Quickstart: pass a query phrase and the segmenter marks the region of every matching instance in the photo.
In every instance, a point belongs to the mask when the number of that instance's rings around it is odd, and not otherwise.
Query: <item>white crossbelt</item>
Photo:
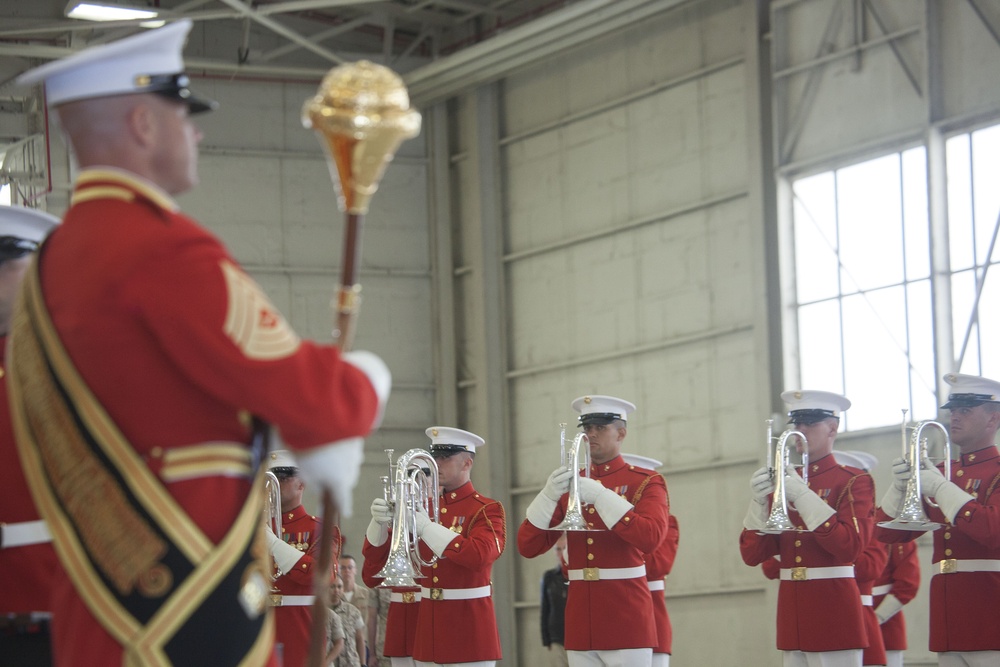
[[[658,580],[651,580],[647,582],[648,587],[650,591],[659,591],[665,589],[665,582],[662,578]]]
[[[780,579],[783,581],[799,581],[844,578],[854,578],[854,566],[833,566],[831,567],[808,567],[782,568],[780,571]]]
[[[52,538],[44,520],[36,520],[27,522],[11,523],[0,523],[0,547],[7,548],[32,545],[37,544],[51,542]]]
[[[584,581],[615,580],[641,578],[646,577],[646,569],[645,564],[628,568],[595,568],[573,569],[568,571],[568,577],[570,581]]]
[[[299,606],[308,606],[313,604],[316,596],[310,595],[271,595],[272,606],[278,607]]]
[[[972,572],[1000,572],[1000,560],[992,559],[949,559],[935,562],[932,567],[935,569],[934,575],[941,574],[948,574],[961,572],[965,573]]]
[[[873,606],[873,595],[865,595],[863,594],[860,596],[861,600],[861,605],[870,607]]]
[[[893,584],[892,583],[873,587],[873,596],[886,595],[892,590]]]
[[[390,595],[390,602],[407,603],[419,602],[422,596],[420,591],[410,591],[406,592],[392,592]]]
[[[452,589],[430,588],[421,587],[421,595],[432,600],[465,600],[489,597],[491,594],[492,587],[488,585],[482,587],[458,589]]]

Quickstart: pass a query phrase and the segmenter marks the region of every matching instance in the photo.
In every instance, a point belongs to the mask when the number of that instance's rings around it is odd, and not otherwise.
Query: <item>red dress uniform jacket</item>
[[[284,442],[299,450],[369,433],[379,405],[373,388],[361,371],[342,361],[337,348],[301,341],[215,237],[178,211],[176,204],[158,188],[123,171],[96,168],[80,173],[64,222],[51,234],[41,254],[42,288],[51,317],[75,366],[122,433],[157,475],[165,451],[208,442],[250,442],[250,415],[256,415],[280,429]],[[66,576],[57,578],[53,635],[57,664],[85,665],[84,655],[100,666],[120,663],[121,647],[94,619]],[[249,495],[251,480],[245,476],[212,475],[164,482],[164,487],[214,544],[222,540]]]
[[[391,592],[400,596],[400,601],[390,601],[387,615],[383,654],[386,657],[412,657],[417,629],[417,623],[420,598],[420,588],[391,587]],[[362,550],[364,561],[362,568],[362,577],[364,584],[374,589],[382,584],[382,579],[376,576],[386,564],[390,550],[391,538],[379,546],[373,546],[366,538]]]
[[[940,510],[923,504],[930,520],[946,524],[933,532],[933,564],[930,594],[930,630],[929,647],[932,652],[1000,650],[1000,639],[995,616],[996,601],[1000,599],[1000,572],[980,571],[941,573],[943,560],[985,560],[1000,563],[1000,494],[996,491],[1000,482],[1000,451],[995,446],[971,453],[964,453],[952,464],[952,481],[975,498],[958,511],[954,525],[949,525]],[[913,541],[919,532],[879,528],[877,535],[883,542],[894,543]],[[883,510],[879,509],[879,521],[890,519]]]
[[[859,590],[862,596],[872,597],[873,587],[875,581],[885,569],[888,559],[888,554],[884,544],[873,537],[855,564],[855,576]],[[886,659],[885,648],[879,623],[874,611],[874,607],[871,602],[863,606],[864,620],[869,644],[863,653],[862,665],[886,665]]]
[[[413,656],[414,660],[441,664],[498,660],[502,657],[492,596],[464,600],[434,599],[434,589],[449,590],[491,586],[490,576],[493,563],[502,554],[506,540],[505,515],[501,504],[476,492],[470,481],[459,488],[444,493],[440,499],[440,523],[457,533],[438,561],[424,570],[421,586],[431,589],[430,596],[424,591],[419,605],[417,633]],[[425,560],[431,556],[430,550],[423,546]]]
[[[875,583],[873,594],[873,603],[875,609],[890,591],[903,605],[908,604],[919,591],[920,573],[916,544],[912,542],[904,542],[899,544],[883,545],[888,554],[886,566]],[[907,649],[906,626],[903,611],[901,610],[880,626],[886,651]]]
[[[655,551],[666,536],[668,529],[667,489],[661,475],[628,465],[620,456],[604,464],[590,466],[591,477],[630,501],[634,506],[609,530],[592,505],[583,511],[596,532],[574,531],[567,533],[568,568],[570,572],[587,568],[634,568],[645,564],[644,555]],[[658,639],[651,597],[645,575],[637,578],[590,581],[570,579],[565,619],[565,646],[567,650],[586,651],[657,647]],[[519,526],[518,547],[521,555],[530,558],[546,553],[560,536],[559,531],[541,530],[526,520]],[[550,526],[558,525],[564,518],[569,494],[563,494],[553,515]]]
[[[305,553],[292,570],[275,579],[274,586],[282,596],[312,596],[314,591],[313,580],[315,568],[319,555],[321,520],[309,514],[301,505],[293,510],[282,514],[282,540]],[[309,642],[311,631],[312,609],[311,605],[283,606],[275,608],[276,642],[282,644],[283,667],[302,667],[308,658]]]
[[[649,583],[662,582],[670,572],[674,563],[679,543],[679,525],[675,516],[671,514],[668,520],[668,530],[665,538],[652,554],[647,554],[645,558],[647,571],[647,579]],[[665,593],[663,588],[658,587],[650,590],[657,632],[657,644],[654,648],[654,653],[672,654],[672,629],[665,599]]]
[[[23,614],[33,612],[51,611],[50,584],[53,572],[60,567],[52,543],[47,543],[8,547],[0,543],[0,614]],[[3,364],[6,347],[6,335],[0,338],[0,524],[13,524],[37,521],[41,518],[34,504],[26,481],[23,474],[13,434],[7,400],[6,370]],[[0,541],[4,537],[0,531]]]
[[[809,465],[809,487],[837,511],[827,522],[810,532],[797,512],[790,508],[790,520],[801,529],[774,535],[761,535],[754,531],[743,530],[740,539],[741,554],[746,565],[757,566],[778,554],[782,569],[798,567],[812,568],[854,565],[872,535],[874,506],[873,500],[874,486],[870,475],[855,468],[839,465],[830,454]],[[780,582],[777,617],[777,649],[782,650],[798,650],[808,652],[835,651],[867,647],[868,642],[858,587],[855,578],[843,578]]]

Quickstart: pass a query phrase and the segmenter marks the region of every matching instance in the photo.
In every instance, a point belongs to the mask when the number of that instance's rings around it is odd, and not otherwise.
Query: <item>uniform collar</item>
[[[995,445],[973,452],[960,454],[960,462],[962,466],[967,466],[976,464],[995,459],[1000,457],[1000,451]]]
[[[809,475],[821,474],[830,470],[840,467],[832,453],[814,461],[810,459],[809,466]]]
[[[299,506],[288,512],[282,512],[282,518],[283,522],[289,522],[301,519],[306,516],[311,516],[301,504]]]
[[[591,476],[594,478],[598,478],[610,475],[628,466],[620,455],[602,464],[592,464],[590,468]]]
[[[169,194],[153,183],[131,172],[113,167],[94,167],[83,170],[77,177],[70,205],[101,197],[102,192],[113,197],[124,188],[168,212],[175,213],[179,211],[179,207]]]
[[[470,480],[463,485],[451,491],[443,493],[442,497],[445,504],[449,504],[458,502],[476,493]]]

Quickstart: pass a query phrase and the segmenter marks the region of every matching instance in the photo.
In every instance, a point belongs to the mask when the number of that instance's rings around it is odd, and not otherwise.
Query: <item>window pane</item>
[[[972,138],[974,207],[976,232],[976,254],[979,265],[987,262],[986,254],[1000,214],[1000,126],[995,126],[973,133]],[[993,255],[994,261],[1000,261],[1000,249],[995,247]]]
[[[985,282],[979,309],[979,326],[981,345],[981,375],[995,379],[1000,378],[1000,319],[1000,265],[993,265],[990,269]]]
[[[977,341],[977,328],[975,324],[969,327],[976,291],[974,271],[970,270],[955,273],[951,276],[953,333],[956,360],[961,353],[967,330],[969,330],[969,340],[961,366],[957,371],[979,375],[979,353]]]
[[[903,204],[905,231],[905,246],[906,278],[912,281],[930,276],[929,224],[928,215],[926,154],[924,147],[904,151],[902,158],[903,182]]]
[[[936,381],[936,373],[934,365],[934,345],[930,280],[925,280],[907,285],[907,299],[912,407],[907,417],[914,420],[920,420],[936,418],[938,405],[935,391]]]
[[[948,214],[951,270],[960,270],[969,268],[973,265],[972,212],[970,161],[970,148],[969,135],[961,135],[949,139],[946,143]]]
[[[843,303],[846,392],[853,404],[848,414],[850,430],[855,430],[885,425],[900,421],[900,408],[909,408],[909,372],[905,348],[905,332],[904,289],[900,286],[863,294],[845,297]]]
[[[845,293],[882,287],[903,281],[902,220],[900,159],[894,154],[837,171],[837,196],[840,250],[842,266],[842,288]]]
[[[817,176],[801,179],[793,183],[794,203],[794,223],[793,228],[796,263],[796,298],[798,303],[807,303],[836,296],[838,292],[837,273],[834,183],[833,174],[829,172]]]
[[[817,389],[838,392],[843,392],[839,304],[835,301],[826,301],[801,307],[798,312],[800,364],[802,388]]]

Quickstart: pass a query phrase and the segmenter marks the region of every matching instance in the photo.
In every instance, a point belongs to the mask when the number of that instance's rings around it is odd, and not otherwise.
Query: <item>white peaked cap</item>
[[[844,396],[833,392],[815,390],[790,390],[782,393],[781,397],[788,407],[790,416],[814,416],[818,418],[837,417],[851,406],[851,401]]]
[[[431,445],[430,450],[432,454],[436,453],[443,454],[465,451],[474,454],[478,447],[485,446],[485,439],[475,434],[458,428],[439,426],[432,426],[425,430],[426,435],[431,438]]]
[[[135,93],[157,92],[189,103],[193,112],[214,108],[214,103],[193,97],[187,87],[182,53],[187,36],[192,27],[192,21],[184,18],[159,29],[144,31],[117,41],[88,48],[62,59],[50,62],[22,74],[17,80],[18,85],[29,86],[44,82],[48,106],[55,106],[70,101]]]
[[[276,468],[298,468],[298,463],[291,451],[282,449],[271,451],[268,455],[268,470]]]
[[[571,408],[579,413],[579,424],[596,423],[609,423],[617,419],[627,421],[627,416],[637,408],[634,404],[626,400],[615,397],[602,395],[590,395],[579,397],[572,402]]]
[[[652,458],[636,454],[626,453],[622,453],[621,456],[626,463],[632,466],[651,470],[655,470],[664,464],[662,462]]]
[[[0,209],[0,236],[9,236],[34,242],[39,244],[53,227],[59,224],[60,220],[54,216],[45,212],[20,206],[10,206],[2,205]]]
[[[948,402],[941,408],[948,409],[955,407],[973,407],[988,402],[1000,402],[1000,382],[983,377],[956,373],[949,373],[942,378],[952,387]]]
[[[855,450],[834,450],[833,454],[838,464],[857,468],[862,470],[869,471],[873,469],[878,463],[878,459],[872,454],[867,452]]]

